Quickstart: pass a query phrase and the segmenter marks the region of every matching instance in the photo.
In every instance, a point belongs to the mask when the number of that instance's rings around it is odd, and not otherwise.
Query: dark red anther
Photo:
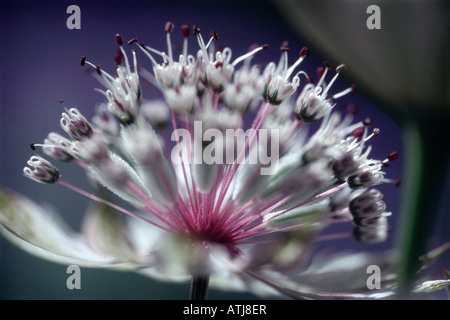
[[[309,56],[309,49],[307,47],[303,47],[300,52],[300,57],[304,57]]]
[[[352,134],[352,136],[356,138],[360,138],[364,133],[364,129],[361,127],[359,128],[357,128]]]
[[[395,186],[398,187],[399,187],[402,181],[402,179],[400,178],[398,178],[395,183]]]
[[[223,67],[223,63],[219,61],[215,63],[215,67],[218,68],[222,68]]]
[[[123,44],[123,41],[121,36],[118,34],[116,34],[115,37],[116,43],[120,46],[124,45]]]
[[[100,65],[96,65],[96,70],[99,76],[100,74],[101,76],[101,69]]]
[[[325,68],[324,70],[324,67],[318,67],[316,70],[317,76],[319,79],[323,76]]]
[[[327,69],[331,69],[332,68],[330,64],[326,61],[324,61],[323,65],[324,63],[324,65]]]
[[[34,142],[32,142],[31,141],[30,146],[33,151],[36,150]]]
[[[62,99],[60,99],[59,102],[62,106],[64,104],[64,100]]]
[[[219,39],[218,35],[216,31],[212,30],[211,33],[211,37],[215,40],[217,41]]]
[[[270,46],[267,44],[265,44],[260,47],[264,50],[268,48]]]
[[[138,42],[138,38],[136,37],[134,37],[134,38],[128,41],[127,44],[130,45],[134,43]]]
[[[198,36],[196,35],[200,34],[200,29],[196,24],[195,26],[194,24],[193,29],[194,36]]]
[[[391,162],[397,159],[399,156],[397,152],[393,152],[386,158]]]
[[[372,119],[369,117],[367,118],[364,120],[363,119],[363,124],[368,127],[369,125],[370,127],[372,123]]]
[[[350,87],[351,90],[350,93],[354,93],[356,88],[356,85],[354,84],[353,83]]]
[[[116,65],[118,66],[122,64],[122,52],[119,50],[118,50],[115,55],[114,58]]]
[[[80,63],[81,66],[84,66],[86,61],[86,57],[84,56],[82,56]]]
[[[165,25],[165,32],[168,33],[172,33],[174,28],[174,24],[171,22],[167,22]]]
[[[188,25],[183,25],[181,28],[182,36],[185,38],[189,37],[190,31],[190,29]]]

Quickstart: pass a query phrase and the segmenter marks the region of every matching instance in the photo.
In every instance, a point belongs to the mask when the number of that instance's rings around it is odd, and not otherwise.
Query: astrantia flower
[[[339,255],[328,260],[310,262],[312,247],[323,229],[334,223],[353,224],[355,230],[347,235],[361,242],[374,243],[386,240],[388,228],[386,206],[379,191],[368,188],[386,181],[382,168],[396,156],[380,160],[371,159],[369,141],[379,132],[369,130],[367,122],[352,123],[352,115],[332,114],[331,101],[347,92],[327,97],[335,78],[327,85],[325,72],[316,86],[308,82],[293,105],[291,101],[301,86],[300,75],[312,81],[299,67],[309,53],[305,47],[296,62],[288,67],[286,46],[279,63],[268,63],[263,70],[251,65],[250,59],[268,46],[259,46],[234,59],[230,47],[214,52],[213,45],[218,33],[213,32],[209,41],[205,43],[198,27],[193,28],[200,50],[191,56],[187,49],[188,27],[182,26],[184,41],[183,53],[176,59],[171,46],[172,23],[165,26],[168,46],[167,53],[152,48],[133,39],[128,44],[137,46],[150,60],[153,72],[143,71],[138,75],[137,54],[133,49],[133,66],[129,63],[121,36],[115,36],[120,49],[116,75],[111,75],[83,57],[81,64],[92,66],[105,89],[98,89],[107,100],[90,123],[76,107],[62,113],[61,126],[68,138],[52,132],[42,144],[32,144],[33,149],[41,146],[44,153],[54,159],[79,165],[99,187],[99,194],[94,195],[65,181],[54,165],[37,155],[33,156],[24,170],[25,176],[42,183],[60,184],[95,201],[86,216],[82,234],[70,232],[31,201],[5,190],[0,199],[2,232],[27,250],[62,263],[132,269],[167,280],[193,278],[197,284],[211,278],[211,283],[229,288],[254,290],[259,294],[281,294],[297,297],[320,297],[327,296],[359,297],[367,293],[366,269],[369,264],[387,265],[382,274],[387,278],[392,274],[389,268],[391,256],[375,257],[360,254],[351,256]],[[161,96],[145,99],[140,78],[144,78],[161,90]],[[340,274],[334,281],[312,281],[321,275],[323,262]],[[321,121],[316,132],[306,132],[307,122]],[[130,209],[113,203],[113,195],[129,203]],[[245,124],[244,115],[249,112],[255,112],[251,124]],[[351,280],[341,281],[343,274],[352,274]]]

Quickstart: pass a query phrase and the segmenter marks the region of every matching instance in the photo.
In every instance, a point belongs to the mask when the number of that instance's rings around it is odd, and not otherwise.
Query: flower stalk
[[[207,275],[192,275],[191,281],[190,294],[190,300],[206,300],[207,298],[209,286],[209,276]]]

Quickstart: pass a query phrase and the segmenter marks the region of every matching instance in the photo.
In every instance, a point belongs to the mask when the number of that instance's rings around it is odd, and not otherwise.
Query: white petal
[[[150,257],[144,253],[137,250],[131,238],[130,220],[136,221],[136,224],[148,225],[145,222],[134,219],[129,219],[124,215],[103,204],[97,203],[91,204],[86,213],[83,225],[83,232],[88,246],[96,252],[106,256],[114,257],[117,261],[132,262],[138,265],[147,266],[151,265]]]
[[[0,187],[0,232],[13,243],[28,252],[42,258],[63,264],[75,264],[81,266],[115,268],[129,268],[133,266],[128,263],[121,263],[110,257],[96,253],[87,246],[80,234],[74,232],[67,227],[59,217],[45,210],[40,206],[32,201],[12,191]]]
[[[282,295],[294,298],[321,299],[331,298],[352,299],[366,299],[385,298],[396,294],[392,290],[395,277],[393,269],[396,258],[395,252],[383,252],[378,254],[370,253],[342,253],[331,256],[325,255],[318,259],[313,260],[312,264],[305,270],[295,274],[280,273],[271,271],[249,270],[248,274],[258,280],[261,281],[275,289]],[[367,284],[367,280],[371,274],[367,272],[367,267],[371,265],[376,265],[380,267],[381,271],[381,289],[373,290],[368,289]]]

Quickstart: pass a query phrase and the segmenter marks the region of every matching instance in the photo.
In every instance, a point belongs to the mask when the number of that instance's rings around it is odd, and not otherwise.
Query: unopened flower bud
[[[93,133],[92,127],[83,115],[75,108],[70,108],[67,113],[63,113],[60,122],[62,128],[73,138],[77,140],[82,140],[90,137]]]
[[[158,65],[154,66],[154,71],[155,77],[159,84],[164,87],[171,88],[180,85],[180,79],[182,79],[183,67],[179,62],[175,62],[167,65]]]
[[[44,153],[45,153],[53,158],[64,162],[68,162],[74,159],[74,158],[70,150],[72,143],[71,141],[52,131],[44,141],[43,149]]]
[[[336,176],[336,177],[344,180],[349,176],[357,171],[360,165],[359,157],[353,152],[351,151],[343,154],[333,165],[333,169]]]
[[[161,100],[155,100],[151,101],[144,101],[141,108],[141,112],[143,116],[153,127],[158,128],[163,128],[167,124],[170,119],[170,114],[169,109],[165,102]]]
[[[359,196],[354,199],[350,202],[349,207],[350,211],[355,218],[369,218],[379,216],[384,212],[386,208],[386,203],[382,200],[383,194],[379,191],[375,189],[371,189],[363,193]]]
[[[196,87],[184,85],[176,88],[170,88],[164,91],[164,95],[167,103],[172,110],[176,113],[181,115],[188,113],[193,109],[195,101],[196,95]]]
[[[98,165],[105,161],[104,160],[108,158],[108,148],[105,143],[101,135],[95,135],[90,139],[78,142],[75,143],[73,148],[78,158],[87,163],[92,164],[96,164]]]
[[[264,90],[263,96],[266,101],[273,105],[279,105],[282,101],[290,96],[295,92],[298,87],[300,83],[300,79],[297,77],[293,77],[292,83],[288,81],[277,74],[270,82],[265,85]]]
[[[356,226],[353,231],[353,235],[357,241],[370,244],[384,242],[387,238],[388,234],[388,230],[387,219],[384,217],[380,217],[374,220],[370,226]]]
[[[314,85],[310,84],[304,87],[302,92],[297,99],[294,108],[294,112],[298,120],[301,120],[305,122],[312,122],[320,119],[327,115],[331,111],[333,107],[329,100],[322,97],[314,90]]]
[[[106,105],[102,104],[98,109],[97,115],[94,116],[92,120],[95,125],[104,133],[109,135],[116,136],[119,134],[119,124],[116,119],[111,112],[109,112]]]
[[[60,179],[60,174],[56,167],[51,164],[50,162],[39,156],[32,156],[27,163],[31,168],[27,167],[23,169],[25,176],[29,178],[38,182],[43,183],[52,184],[56,182]],[[30,169],[33,168],[34,170]]]

